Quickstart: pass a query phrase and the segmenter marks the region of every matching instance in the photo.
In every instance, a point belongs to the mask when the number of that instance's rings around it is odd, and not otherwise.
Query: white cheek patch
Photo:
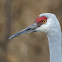
[[[42,32],[47,32],[48,28],[47,25],[44,24],[39,27],[35,29],[37,30],[35,31]]]

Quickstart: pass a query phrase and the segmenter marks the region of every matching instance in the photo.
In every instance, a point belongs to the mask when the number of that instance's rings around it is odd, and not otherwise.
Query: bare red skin
[[[43,16],[42,17],[38,17],[35,21],[35,24],[36,22],[38,27],[39,25],[39,27],[43,24],[43,20],[46,20],[47,22],[47,17]]]
[[[38,17],[35,21],[37,23],[39,23],[43,21],[43,20],[47,20],[47,17],[43,16],[42,17]]]

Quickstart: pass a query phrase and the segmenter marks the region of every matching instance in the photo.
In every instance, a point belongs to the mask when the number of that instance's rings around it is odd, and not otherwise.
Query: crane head
[[[53,33],[54,28],[59,28],[58,24],[59,26],[59,24],[58,20],[54,14],[50,13],[42,13],[44,14],[40,14],[38,18],[35,20],[34,24],[33,24],[30,26],[15,34],[10,37],[9,39],[16,37],[20,35],[27,34],[25,33],[38,32],[43,32],[47,33],[52,31]],[[53,29],[52,30],[52,28],[53,28]]]

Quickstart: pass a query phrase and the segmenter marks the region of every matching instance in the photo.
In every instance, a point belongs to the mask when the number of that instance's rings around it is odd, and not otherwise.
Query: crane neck
[[[59,29],[55,30],[48,34],[47,35],[49,41],[49,45],[50,57],[50,62],[62,62],[61,59],[61,30],[60,29],[58,30]]]

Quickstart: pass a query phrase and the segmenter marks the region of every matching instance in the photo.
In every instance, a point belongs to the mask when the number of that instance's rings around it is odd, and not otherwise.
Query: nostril
[[[30,27],[29,29],[25,30],[27,31],[31,29]]]

